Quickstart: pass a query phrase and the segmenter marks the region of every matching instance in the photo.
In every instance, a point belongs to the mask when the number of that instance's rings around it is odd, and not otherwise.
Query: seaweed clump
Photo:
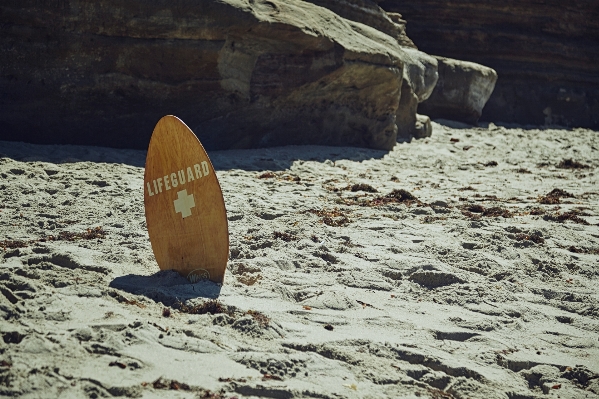
[[[564,190],[557,188],[555,188],[544,196],[540,196],[537,201],[542,204],[559,204],[561,198],[575,198],[574,195]]]
[[[286,242],[290,242],[298,239],[296,238],[298,237],[290,233],[277,231],[273,233],[274,238],[276,239],[280,239]]]
[[[572,253],[585,254],[599,255],[599,248],[591,248],[581,247],[571,246],[567,249]]]
[[[385,205],[391,203],[403,203],[409,206],[415,203],[420,203],[419,199],[408,191],[404,189],[397,189],[382,197],[377,197],[371,200],[360,203],[360,205],[365,206],[378,206]]]
[[[233,311],[219,301],[215,299],[209,300],[197,305],[190,306],[180,301],[175,304],[175,307],[179,309],[181,312],[191,314],[218,314],[225,313],[223,314],[233,315]]]
[[[345,213],[336,208],[333,210],[328,211],[324,210],[318,210],[312,209],[307,212],[317,215],[322,218],[321,221],[325,224],[334,227],[339,227],[344,226],[350,223],[351,221]]]
[[[53,235],[46,236],[41,238],[27,241],[17,240],[6,240],[0,241],[0,247],[2,250],[18,248],[23,248],[39,242],[56,241],[73,241],[81,239],[89,240],[96,239],[102,239],[106,237],[106,231],[100,226],[86,229],[86,231],[77,233],[64,231],[55,236]]]
[[[589,165],[583,164],[573,159],[563,159],[557,166],[557,168],[564,169],[584,169],[589,168]]]
[[[28,243],[24,241],[18,240],[2,240],[4,241],[0,241],[0,247],[4,250],[8,249],[23,248],[28,246]]]
[[[370,185],[362,183],[360,184],[355,184],[346,188],[353,192],[357,192],[359,191],[375,193],[379,191]]]
[[[250,316],[262,327],[268,327],[270,322],[270,318],[262,313],[258,311],[253,310],[249,310],[245,313]]]
[[[561,223],[563,223],[569,220],[573,222],[578,224],[589,225],[589,222],[579,216],[590,216],[589,214],[583,213],[576,210],[560,213],[559,212],[543,216],[543,220],[550,221]]]
[[[509,218],[513,217],[513,213],[506,208],[498,207],[491,207],[487,208],[481,205],[477,204],[473,204],[471,205],[466,205],[462,207],[462,214],[468,217],[473,219],[477,219],[482,216],[489,217],[500,217]]]
[[[66,232],[61,232],[56,236],[49,236],[45,237],[46,240],[51,241],[61,240],[66,241],[74,241],[78,239],[84,239],[88,240],[95,239],[102,239],[106,237],[106,233],[101,226],[93,228],[89,228],[85,231],[80,233]]]
[[[544,244],[545,241],[544,238],[537,234],[532,234],[520,233],[515,236],[515,239],[519,241],[531,241],[537,244]]]

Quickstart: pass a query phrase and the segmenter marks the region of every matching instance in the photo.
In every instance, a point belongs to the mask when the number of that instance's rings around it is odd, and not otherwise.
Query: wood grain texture
[[[205,150],[193,132],[177,117],[168,115],[159,120],[153,132],[147,153],[144,180],[144,198],[147,227],[154,255],[161,270],[175,270],[194,282],[201,278],[207,278],[218,283],[223,283],[229,249],[228,226],[225,207],[221,189],[211,162]]]

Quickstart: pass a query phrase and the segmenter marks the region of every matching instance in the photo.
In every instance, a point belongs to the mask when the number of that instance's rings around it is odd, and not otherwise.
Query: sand
[[[599,135],[592,131],[489,126],[475,128],[439,121],[431,138],[399,144],[390,152],[348,148],[302,146],[210,153],[223,190],[229,219],[231,251],[223,287],[208,282],[190,283],[173,271],[158,271],[145,227],[142,186],[144,151],[0,142],[0,335],[0,395],[28,398],[82,397],[339,398],[427,397],[436,398],[599,398],[599,174]],[[562,194],[542,198],[556,188]]]

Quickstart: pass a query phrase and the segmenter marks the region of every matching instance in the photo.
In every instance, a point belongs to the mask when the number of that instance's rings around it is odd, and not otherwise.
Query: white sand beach
[[[25,398],[102,397],[187,398],[527,398],[599,398],[599,137],[597,131],[488,126],[474,128],[439,121],[430,138],[397,144],[391,152],[344,147],[297,146],[209,153],[223,189],[230,229],[230,257],[223,287],[206,281],[192,284],[175,272],[158,270],[147,235],[143,201],[144,151],[0,142],[0,380],[0,395]]]

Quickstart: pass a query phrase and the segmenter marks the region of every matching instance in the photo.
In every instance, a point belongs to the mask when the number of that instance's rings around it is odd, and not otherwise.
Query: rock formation
[[[599,128],[599,76],[598,72],[599,56],[599,3],[592,0],[575,0],[567,3],[557,0],[536,1],[530,0],[486,0],[480,1],[458,0],[449,2],[437,0],[385,0],[379,4],[387,11],[401,13],[408,22],[407,33],[421,50],[432,54],[476,62],[494,68],[499,76],[495,89],[483,111],[482,120],[490,120],[534,124],[553,124]]]
[[[164,114],[174,114],[182,118],[197,134],[208,149],[246,148],[290,144],[350,145],[384,149],[392,149],[397,137],[397,115],[404,113],[399,96],[406,84],[420,102],[429,96],[437,80],[436,59],[414,49],[404,30],[405,23],[396,15],[389,16],[371,1],[321,1],[348,19],[326,8],[300,0],[223,0],[156,2],[100,0],[78,2],[62,1],[47,3],[3,2],[0,8],[4,22],[0,27],[0,55],[2,62],[0,81],[0,138],[49,143],[87,144],[120,147],[146,148],[154,125]],[[401,128],[402,135],[410,135],[410,128]]]
[[[476,124],[482,113],[484,107],[492,93],[497,80],[497,73],[492,69],[475,63],[440,57],[435,57],[438,62],[438,70],[439,78],[431,96],[419,106],[418,111],[432,118],[442,118]]]

